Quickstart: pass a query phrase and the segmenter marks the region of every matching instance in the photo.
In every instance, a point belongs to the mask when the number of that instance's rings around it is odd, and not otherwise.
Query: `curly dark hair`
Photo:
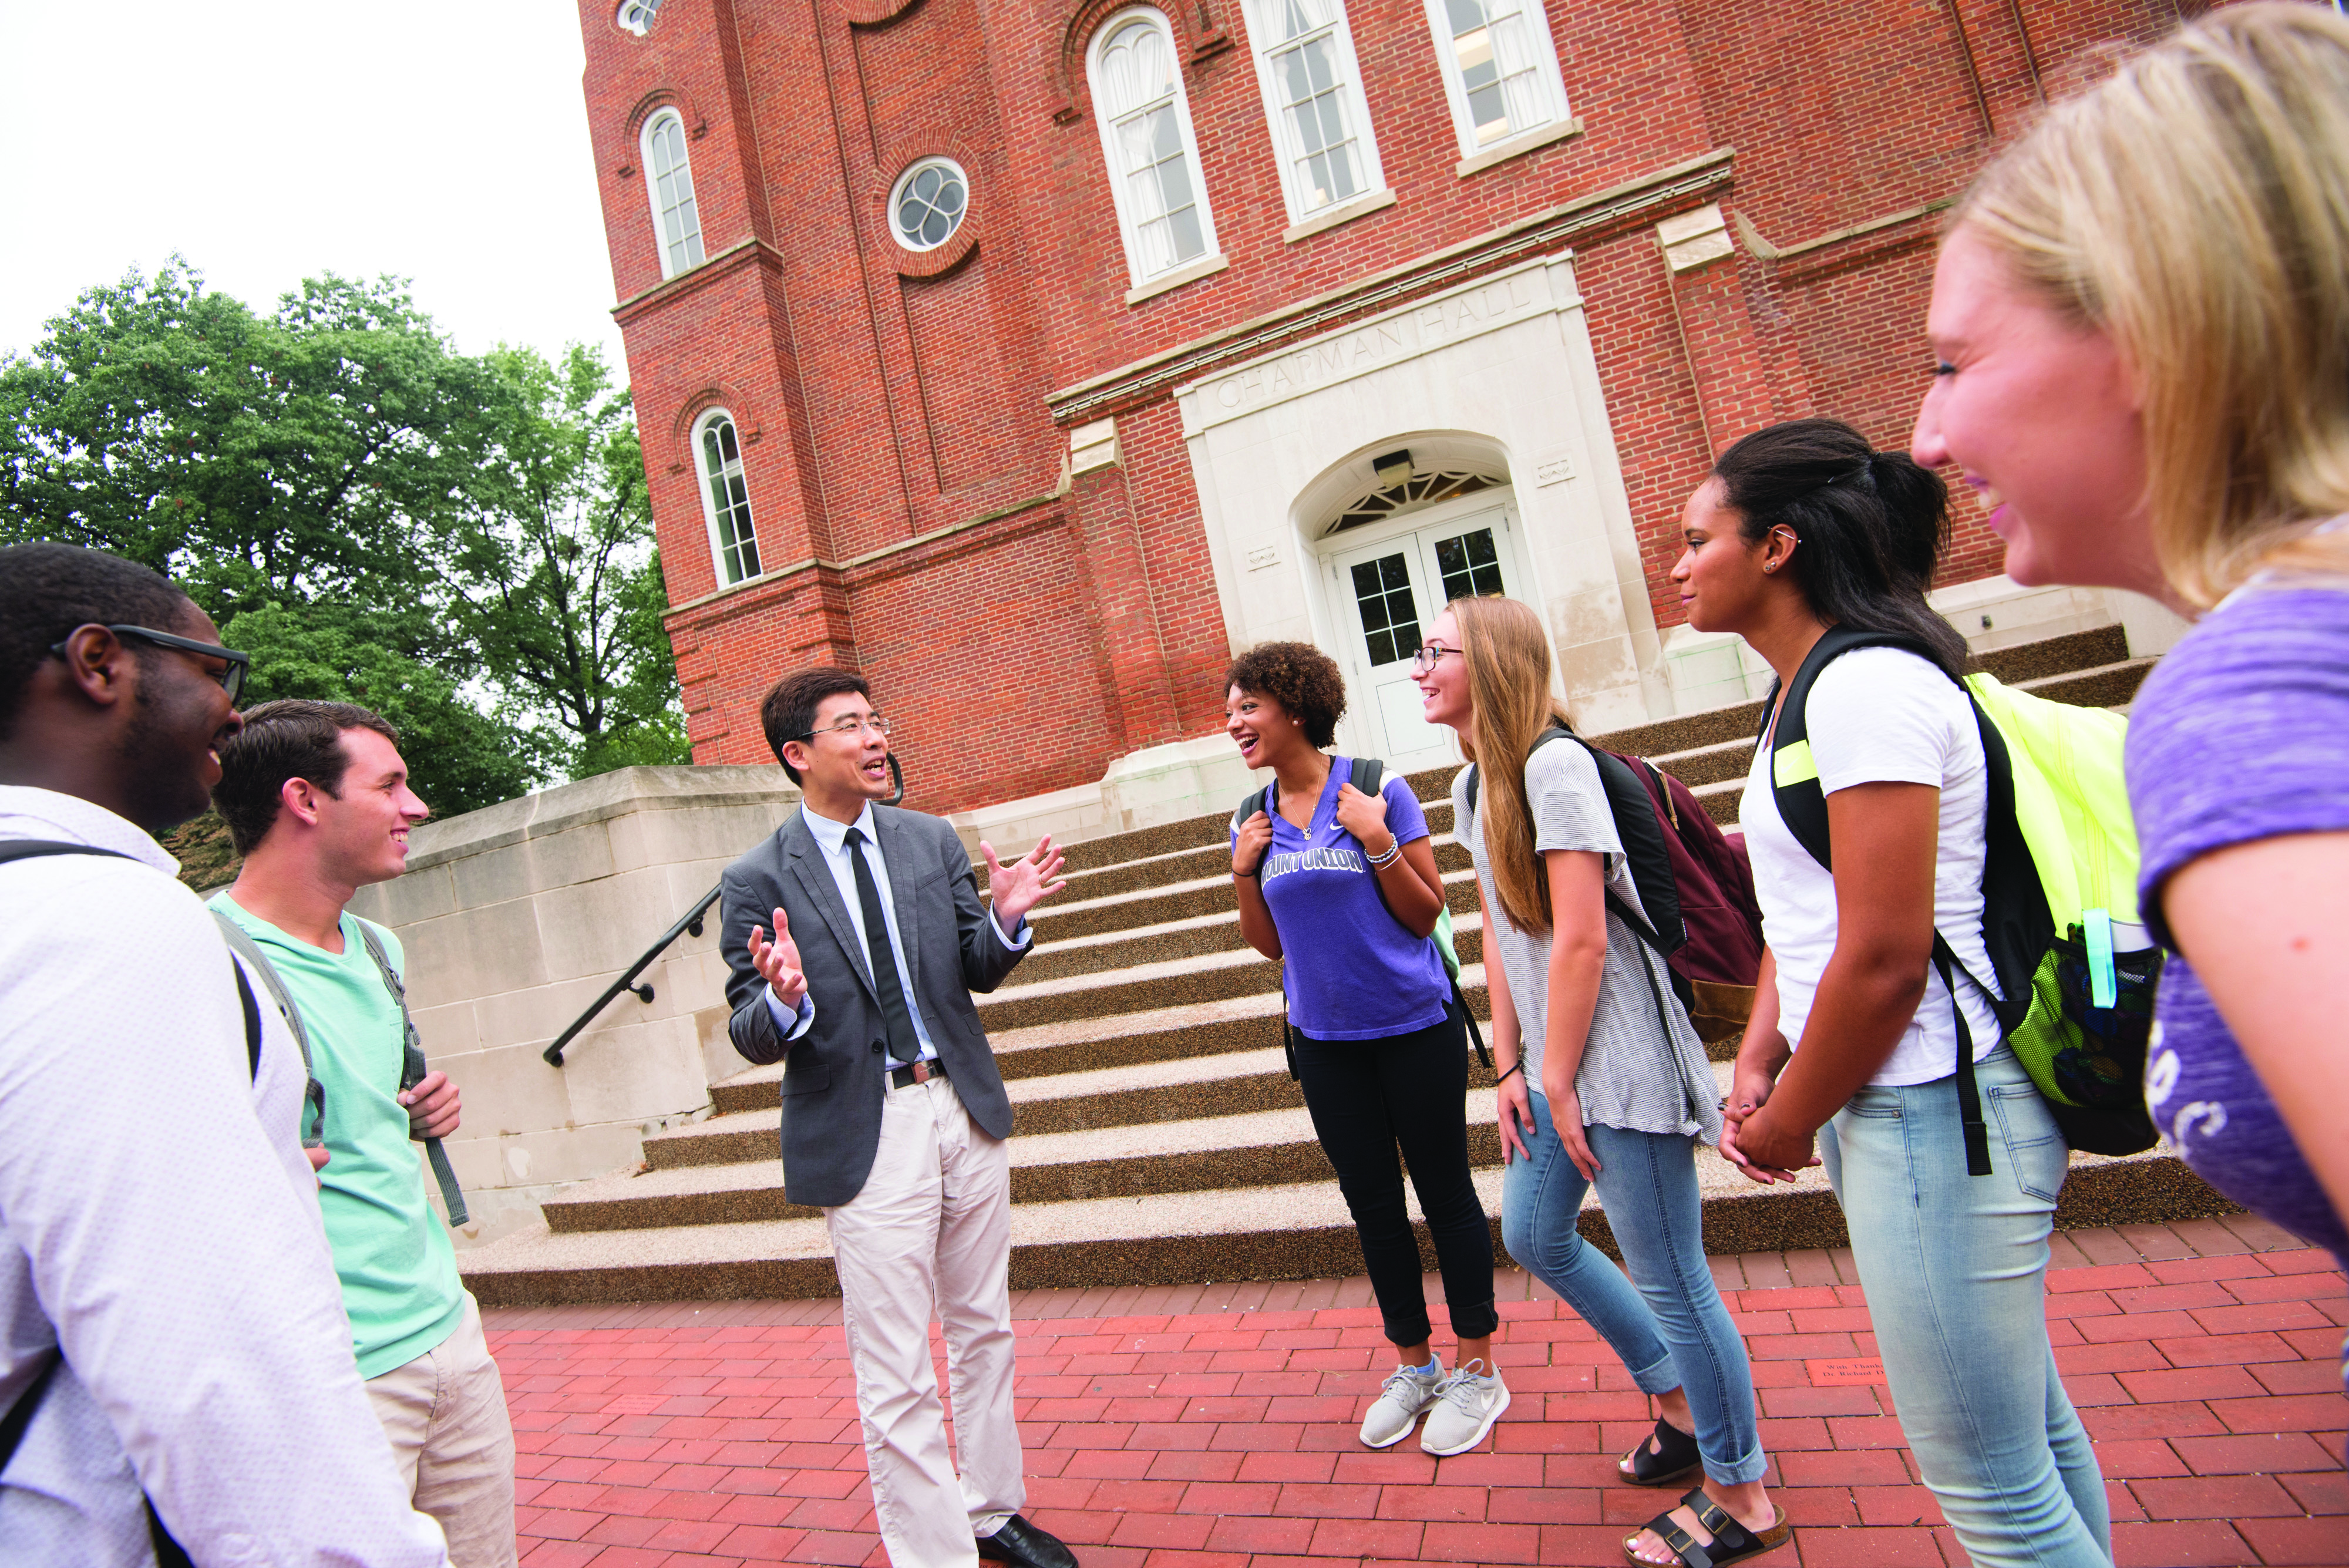
[[[1335,727],[1348,707],[1344,680],[1338,663],[1312,645],[1293,641],[1264,642],[1238,656],[1229,668],[1225,683],[1226,692],[1235,686],[1253,695],[1272,699],[1298,722],[1310,743],[1319,749],[1333,744]]]

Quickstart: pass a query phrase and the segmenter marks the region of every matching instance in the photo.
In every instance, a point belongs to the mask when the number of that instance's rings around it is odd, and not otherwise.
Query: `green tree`
[[[464,538],[453,559],[460,592],[451,607],[490,680],[512,707],[541,716],[565,737],[560,763],[575,777],[636,763],[689,763],[673,654],[659,618],[667,604],[652,530],[641,452],[628,393],[616,388],[598,350],[574,343],[554,365],[531,349],[501,348],[486,360],[502,389],[482,467],[469,486]]]
[[[171,575],[255,660],[251,694],[364,701],[399,725],[420,793],[444,815],[506,799],[558,771],[576,776],[630,763],[688,761],[630,404],[594,352],[574,348],[556,367],[523,349],[471,358],[455,353],[396,280],[311,279],[260,317],[175,258],[155,275],[88,289],[27,354],[0,357],[0,540],[63,539],[119,553]]]

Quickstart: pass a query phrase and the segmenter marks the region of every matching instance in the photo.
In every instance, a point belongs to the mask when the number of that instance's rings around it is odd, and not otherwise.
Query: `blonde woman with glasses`
[[[2349,1261],[2349,21],[2322,6],[2260,3],[2221,9],[2127,60],[2106,80],[2051,109],[2036,130],[1983,172],[1957,211],[1938,264],[1927,332],[1938,363],[1913,438],[1920,462],[1955,464],[1985,502],[2018,583],[2108,585],[2158,597],[2200,622],[2147,678],[2133,707],[2126,765],[2142,849],[2141,906],[2171,952],[2159,995],[2147,1090],[2156,1121],[2199,1173],[2240,1203]]]
[[[1488,597],[1454,600],[1435,619],[1414,664],[1427,721],[1454,728],[1473,765],[1454,782],[1454,834],[1473,859],[1482,904],[1504,1161],[1503,1236],[1510,1255],[1556,1292],[1605,1339],[1661,1412],[1652,1432],[1617,1466],[1627,1484],[1669,1489],[1697,1476],[1700,1484],[1622,1543],[1628,1561],[1661,1567],[1741,1563],[1785,1545],[1792,1532],[1767,1496],[1750,1362],[1704,1257],[1695,1149],[1721,1138],[1720,1096],[1701,1041],[1672,993],[1670,971],[1609,903],[1646,918],[1592,753],[1572,738],[1537,739],[1568,718],[1552,696],[1549,650],[1536,612],[1516,600]],[[1581,1200],[1595,1184],[1630,1277],[1578,1234]]]

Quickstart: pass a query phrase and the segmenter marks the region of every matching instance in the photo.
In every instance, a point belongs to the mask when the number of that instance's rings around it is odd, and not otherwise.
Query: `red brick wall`
[[[1863,0],[1831,8],[1598,0],[1548,10],[1578,136],[1464,179],[1422,0],[1353,0],[1348,12],[1392,207],[1293,244],[1238,0],[1167,0],[1226,271],[1133,305],[1082,57],[1112,0],[667,0],[647,38],[622,34],[605,0],[582,0],[586,96],[614,269],[697,759],[765,761],[755,704],[781,670],[818,659],[863,669],[895,716],[916,804],[943,811],[1090,781],[1124,752],[1214,729],[1228,648],[1176,409],[1164,389],[1120,407],[1121,465],[1061,483],[1068,443],[1048,394],[1690,158],[1735,147],[1724,204],[1781,248],[1953,194],[2081,50],[2102,40],[2153,36],[2175,15],[2161,0]],[[1934,235],[1930,219],[1770,263],[1741,253],[1673,280],[1652,236],[1661,208],[1578,246],[1577,267],[1660,624],[1679,618],[1668,584],[1681,505],[1716,448],[1765,421],[1815,411],[1851,418],[1882,445],[1902,444],[1929,367],[1920,336]],[[719,593],[687,433],[699,410],[727,406],[741,429],[762,567],[781,577]],[[662,102],[684,113],[709,265],[663,284],[636,140],[644,115]],[[926,154],[954,156],[972,178],[970,217],[939,252],[907,254],[889,235],[885,195],[901,170]],[[1996,572],[1999,551],[1967,504],[1945,582]]]

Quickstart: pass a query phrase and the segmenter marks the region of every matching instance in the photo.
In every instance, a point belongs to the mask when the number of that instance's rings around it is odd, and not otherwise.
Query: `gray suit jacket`
[[[874,1160],[884,1098],[885,1028],[864,950],[823,856],[798,810],[779,830],[729,867],[722,878],[720,949],[729,963],[730,1035],[740,1054],[756,1064],[784,1059],[780,1138],[789,1200],[825,1208],[848,1203],[862,1188]],[[999,1139],[1012,1131],[1012,1112],[971,995],[993,991],[1024,956],[985,928],[993,919],[979,898],[969,857],[951,826],[942,818],[874,805],[875,824],[908,971],[904,979],[958,1096],[977,1126]],[[766,986],[748,956],[750,928],[770,927],[778,906],[786,913],[814,1005],[814,1022],[798,1040],[786,1043],[766,1001]]]

